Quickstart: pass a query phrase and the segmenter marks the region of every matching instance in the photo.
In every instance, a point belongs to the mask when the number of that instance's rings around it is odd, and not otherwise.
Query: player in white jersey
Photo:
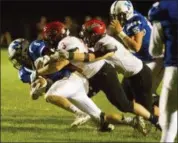
[[[149,53],[150,37],[152,29],[151,23],[140,13],[135,10],[133,6],[131,1],[127,0],[116,0],[111,6],[110,11],[110,15],[111,15],[113,19],[110,26],[112,31],[113,31],[114,37],[115,37],[119,40],[124,43],[125,47],[126,48],[130,50],[136,57],[140,59],[151,69],[152,73],[152,88],[154,99],[156,94],[158,96],[156,92],[156,91],[163,77],[164,68],[163,65],[163,57],[152,57]]]
[[[165,70],[163,79],[163,83],[161,93],[160,101],[159,105],[160,109],[160,116],[159,120],[162,130],[161,142],[174,142],[177,134],[178,106],[178,102],[177,104],[178,98],[178,53],[178,1],[176,0],[166,1],[168,0],[162,0],[159,2],[155,3],[151,9],[150,9],[148,17],[152,21],[153,25],[153,31],[151,37],[151,43],[149,51],[150,51],[150,54],[156,57],[161,55],[164,54],[164,64]]]
[[[84,39],[88,46],[94,46],[95,53],[94,54],[90,54],[84,53],[84,50],[79,50],[79,52],[70,52],[70,49],[68,49],[67,48],[63,42],[64,46],[59,48],[60,49],[59,53],[57,50],[56,55],[51,55],[51,61],[55,59],[56,60],[62,56],[66,58],[71,60],[72,61],[71,62],[75,64],[72,60],[82,61],[88,62],[91,61],[95,61],[93,60],[97,57],[99,58],[96,60],[101,60],[101,58],[104,54],[104,58],[107,58],[107,61],[113,64],[117,68],[119,72],[124,74],[125,77],[129,83],[124,83],[128,86],[132,93],[132,95],[136,100],[136,102],[132,103],[128,104],[130,110],[124,112],[135,112],[135,113],[145,117],[145,118],[150,120],[153,124],[157,124],[157,117],[150,113],[151,111],[151,78],[150,69],[146,66],[138,59],[135,57],[128,51],[123,47],[123,45],[113,38],[105,34],[106,29],[105,28],[105,24],[102,22],[98,20],[91,20],[84,24],[84,25],[83,29]],[[115,98],[116,98],[120,96],[120,95],[125,98],[126,98],[126,96],[122,89],[119,94]],[[93,63],[88,63],[85,65],[84,63],[82,64],[86,66],[94,64],[96,61]],[[94,35],[88,35],[90,34],[85,32],[88,30]],[[146,77],[150,80],[144,81],[143,77]],[[115,105],[113,101],[112,102],[111,100],[114,100],[114,98],[109,101]],[[86,35],[84,34],[86,34],[90,37],[85,37]],[[149,110],[146,110],[143,106],[144,106]],[[64,51],[66,48],[68,52]],[[130,86],[133,86],[134,90],[131,90],[133,88]],[[138,83],[139,79],[141,81]],[[132,99],[133,101],[133,97],[131,97]],[[112,88],[111,86],[110,91]],[[139,104],[135,103],[138,102]],[[140,104],[144,105],[142,106]],[[92,31],[95,30],[94,32]],[[63,44],[58,44],[61,45]],[[63,51],[62,53],[60,52]]]
[[[80,72],[87,78],[89,79],[90,85],[92,85],[93,90],[90,90],[89,97],[93,96],[92,95],[92,92],[99,92],[97,91],[102,90],[106,93],[107,97],[111,102],[111,103],[115,105],[118,109],[126,111],[132,111],[132,102],[127,100],[124,96],[120,98],[119,97],[120,92],[123,92],[121,87],[119,85],[119,81],[117,77],[117,74],[112,66],[108,64],[103,60],[91,63],[75,62],[73,62],[69,63],[76,69]],[[44,34],[45,40],[49,42],[47,43],[52,43],[55,48],[54,43],[58,43],[56,45],[57,49],[55,50],[60,50],[77,51],[82,53],[84,52],[88,53],[88,49],[83,42],[79,39],[75,37],[67,36],[60,36],[62,32],[60,29],[62,29],[63,25],[61,23],[57,22],[51,22],[46,25],[43,32]],[[122,118],[123,117],[118,114],[116,115],[109,115],[105,117],[109,120],[113,120],[113,116],[114,117],[116,122],[129,124],[130,123],[135,126],[135,122],[131,119],[131,120],[126,117]],[[58,60],[58,52],[56,52],[56,54],[50,56],[50,62]],[[55,38],[56,37],[64,37],[59,39],[57,38],[51,39],[51,34],[54,30],[56,34]],[[98,83],[100,82],[98,81],[104,82],[105,79],[107,84],[104,85],[109,85],[111,87],[103,86],[103,84]],[[113,78],[114,84],[105,76],[106,73],[109,77]],[[112,90],[110,90],[110,87],[115,88]],[[70,92],[67,89],[66,92]],[[50,98],[50,95],[46,97]]]
[[[77,67],[71,64],[70,63],[71,66],[67,68],[73,68],[73,71],[69,78],[60,80],[55,82],[50,88],[47,92],[45,96],[46,99],[53,104],[58,100],[61,95],[69,100],[80,109],[91,116],[94,119],[100,123],[101,123],[101,131],[113,130],[112,125],[110,128],[110,124],[105,120],[105,114],[100,112],[102,111],[93,103],[93,101],[87,96],[88,90],[88,82],[86,78],[81,74],[77,71],[80,71],[80,68],[75,68]],[[59,43],[61,40],[61,45],[64,49],[68,47],[70,48],[70,44],[74,46],[80,46],[80,44],[73,45],[73,43],[70,38],[66,40],[68,41],[69,40],[67,47],[66,46],[63,41],[66,37],[65,31],[68,31],[65,28],[64,24],[60,22],[52,22],[47,24],[44,28],[43,35],[44,33],[44,39],[49,43],[48,47],[52,46],[56,47]],[[75,41],[77,39],[71,39]],[[86,52],[84,51],[83,51],[81,52]]]

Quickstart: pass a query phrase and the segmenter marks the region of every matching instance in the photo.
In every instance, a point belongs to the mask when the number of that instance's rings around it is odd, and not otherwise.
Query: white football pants
[[[160,101],[159,105],[160,113],[159,122],[162,128],[162,133],[161,142],[174,142],[175,138],[177,134],[177,119],[178,101],[178,68],[176,67],[166,67],[163,79],[163,85],[161,93]]]
[[[156,58],[155,60],[146,64],[151,70],[152,72],[152,93],[156,93],[156,91],[160,84],[163,78],[164,70],[163,62],[163,58]]]
[[[66,98],[71,101],[74,105],[84,112],[88,114],[95,120],[98,122],[100,121],[100,115],[101,111],[95,104],[87,95],[89,86],[88,83],[87,79],[83,77],[80,73],[76,72],[74,74],[73,72],[69,78],[65,78],[55,82],[46,93],[45,98],[52,95],[55,96],[62,96]]]

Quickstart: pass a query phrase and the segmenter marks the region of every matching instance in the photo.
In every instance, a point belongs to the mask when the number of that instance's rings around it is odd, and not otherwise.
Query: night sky
[[[2,32],[7,31],[11,32],[13,37],[15,38],[17,37],[24,36],[24,27],[27,26],[32,27],[34,26],[36,22],[38,22],[41,16],[46,16],[48,19],[48,21],[55,20],[59,20],[63,21],[65,16],[70,16],[76,19],[80,25],[83,21],[85,15],[98,16],[109,18],[109,11],[111,4],[115,1],[113,0],[106,0],[101,1],[92,0],[88,1],[82,0],[84,1],[70,0],[60,0],[52,1],[54,0],[48,1],[37,0],[25,1],[15,1],[3,0],[5,1],[1,1],[1,30]],[[143,15],[147,15],[149,9],[154,2],[154,0],[150,1],[144,0],[140,1],[138,0],[134,0],[136,1],[132,1],[135,8],[137,10],[143,14]]]

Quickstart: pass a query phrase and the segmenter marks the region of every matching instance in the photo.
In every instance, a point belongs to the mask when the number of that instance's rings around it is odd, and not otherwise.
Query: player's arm
[[[132,50],[136,52],[137,52],[141,49],[143,37],[144,37],[144,33],[143,30],[140,30],[139,27],[136,27],[132,30],[134,30],[134,36],[130,37],[125,33],[124,32],[122,27],[121,26],[120,22],[117,20],[113,20],[111,23],[111,27],[115,30],[116,34],[118,37],[119,38],[120,38],[126,47],[127,48]]]
[[[69,56],[68,59],[71,60],[79,61],[86,62],[91,62],[100,60],[105,59],[110,57],[115,53],[113,52],[109,52],[104,54],[99,52],[91,53],[77,53],[69,52]]]
[[[32,70],[28,69],[24,67],[20,69],[18,75],[20,80],[24,83],[28,83],[30,86],[30,96],[32,100],[36,100],[40,97],[39,96],[43,95],[43,93],[44,93],[47,86],[50,83],[49,80],[47,80],[41,77],[37,76],[36,72]]]
[[[62,58],[66,58],[67,60],[71,60],[85,62],[91,62],[100,60],[105,59],[112,56],[117,49],[116,47],[108,45],[105,46],[101,48],[105,49],[101,52],[102,51],[98,51],[90,53],[80,53],[76,52],[60,51],[56,51],[56,53],[50,56],[51,61],[56,61],[62,57]]]
[[[36,60],[34,64],[37,72],[39,74],[37,75],[45,76],[43,75],[48,75],[61,70],[66,66],[70,63],[69,62],[68,60],[63,58],[63,59],[61,58],[55,61],[51,61],[50,56],[44,55],[46,56],[41,57]]]

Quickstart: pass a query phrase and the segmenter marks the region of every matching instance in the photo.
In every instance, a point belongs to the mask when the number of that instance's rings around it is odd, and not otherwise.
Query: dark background
[[[82,24],[86,15],[97,16],[105,17],[105,18],[109,20],[109,13],[110,7],[114,0],[102,1],[93,0],[87,1],[83,0],[77,1],[78,0],[73,1],[69,0],[61,0],[55,1],[51,0],[45,1],[40,0],[34,1],[8,1],[3,0],[5,1],[1,1],[1,33],[7,31],[11,33],[13,39],[20,37],[25,37],[25,30],[29,30],[27,31],[30,32],[30,39],[34,39],[36,35],[35,34],[35,24],[39,21],[41,16],[46,16],[48,20],[48,22],[54,20],[58,20],[63,21],[65,16],[71,16],[71,17],[76,19],[77,23],[80,25]],[[154,0],[150,1],[146,0],[139,1],[141,0],[136,0],[132,1],[133,4],[135,9],[142,13],[143,15],[147,16],[148,11],[151,6],[155,1]]]

